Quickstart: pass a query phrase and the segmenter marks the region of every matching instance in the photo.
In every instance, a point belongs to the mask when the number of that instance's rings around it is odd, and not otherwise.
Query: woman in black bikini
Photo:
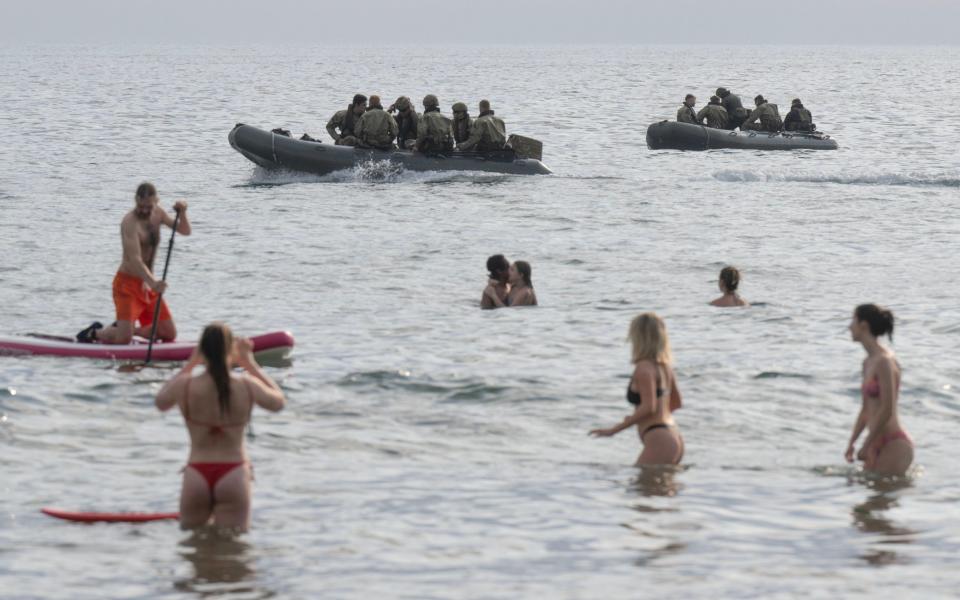
[[[672,417],[672,412],[681,408],[682,400],[671,365],[672,359],[667,331],[662,320],[655,313],[643,313],[631,322],[628,337],[632,345],[632,361],[636,366],[627,390],[627,401],[635,407],[634,412],[614,427],[591,430],[590,435],[598,437],[609,437],[636,425],[643,448],[636,465],[678,464],[682,458],[684,450],[683,439]]]
[[[215,323],[206,327],[197,348],[182,370],[165,384],[156,397],[155,404],[163,412],[178,404],[184,417],[191,442],[190,456],[184,472],[180,504],[180,522],[183,529],[197,528],[211,521],[217,526],[243,531],[249,528],[252,473],[244,445],[244,429],[248,425],[254,404],[273,412],[283,408],[285,401],[282,390],[258,365],[252,353],[253,347],[249,340],[241,338],[234,341],[230,330],[225,324]],[[231,374],[230,367],[234,362],[247,373]],[[204,364],[205,371],[196,376],[191,375],[194,368]]]

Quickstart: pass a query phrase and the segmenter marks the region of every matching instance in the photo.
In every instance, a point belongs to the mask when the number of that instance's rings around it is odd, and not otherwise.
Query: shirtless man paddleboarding
[[[105,328],[99,323],[94,323],[76,336],[79,342],[99,342],[105,344],[130,344],[134,335],[149,339],[157,301],[168,285],[153,274],[153,266],[160,240],[161,224],[173,228],[174,218],[158,206],[159,200],[155,186],[147,181],[138,186],[135,198],[135,208],[123,217],[120,228],[123,252],[122,262],[113,281],[113,296],[116,308],[116,323]],[[157,339],[165,341],[176,339],[176,329],[165,301],[160,298],[160,309],[157,328]],[[180,215],[176,232],[185,236],[191,235],[191,228],[187,214],[187,202],[179,201],[172,206]]]

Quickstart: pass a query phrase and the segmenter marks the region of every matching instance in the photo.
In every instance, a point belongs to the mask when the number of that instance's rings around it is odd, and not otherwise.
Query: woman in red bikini
[[[617,425],[611,428],[591,430],[590,435],[598,437],[609,437],[635,425],[643,448],[636,465],[653,465],[678,464],[683,457],[684,443],[671,412],[681,408],[682,400],[671,365],[672,359],[666,328],[662,320],[655,313],[645,313],[635,318],[630,325],[628,337],[632,344],[632,362],[636,365],[628,387],[626,397],[628,402],[635,407],[633,412]]]
[[[250,519],[252,471],[244,448],[244,430],[248,424],[254,404],[271,411],[281,411],[286,401],[278,385],[261,370],[252,353],[252,342],[243,338],[234,340],[230,330],[225,324],[215,323],[206,327],[197,348],[182,370],[165,384],[158,394],[155,403],[159,410],[164,411],[178,405],[184,417],[191,441],[189,461],[184,471],[180,505],[181,528],[192,529],[213,522],[216,526],[241,531],[249,529]],[[247,373],[231,374],[230,367],[234,362]],[[194,377],[192,371],[203,363],[206,371]]]
[[[854,462],[855,442],[866,427],[870,431],[855,458],[864,461],[865,469],[881,475],[905,475],[913,460],[913,443],[910,437],[900,425],[897,409],[901,371],[892,351],[880,344],[878,338],[886,334],[892,339],[894,320],[892,313],[873,304],[864,304],[856,308],[849,328],[853,340],[861,343],[868,354],[862,366],[863,381],[861,389],[862,407],[855,423],[845,455],[847,462]]]

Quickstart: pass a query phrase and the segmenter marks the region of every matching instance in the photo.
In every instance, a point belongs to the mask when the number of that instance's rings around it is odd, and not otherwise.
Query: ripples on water
[[[859,596],[872,589],[932,597],[954,593],[960,495],[951,464],[958,413],[956,339],[960,326],[960,284],[956,282],[958,164],[951,132],[960,129],[960,117],[948,110],[931,120],[926,99],[956,96],[957,49],[767,48],[765,81],[715,77],[756,59],[757,48],[497,48],[466,70],[461,49],[200,48],[5,47],[0,59],[11,85],[0,87],[0,331],[70,333],[110,313],[109,283],[120,255],[114,229],[140,179],[154,179],[165,202],[187,198],[196,234],[177,240],[168,295],[184,336],[221,317],[243,334],[289,327],[299,343],[292,366],[270,368],[290,396],[287,411],[255,415],[250,450],[256,469],[254,530],[240,539],[179,532],[172,524],[74,526],[39,515],[41,505],[104,510],[168,510],[176,505],[186,437],[177,415],[155,415],[151,399],[169,370],[118,373],[114,364],[4,357],[0,362],[0,490],[0,589],[46,598],[229,596],[234,597],[636,597],[639,589],[693,596]],[[445,104],[488,96],[513,131],[543,139],[551,177],[399,172],[372,165],[323,177],[258,170],[229,147],[225,137],[235,121],[320,134],[327,118],[358,90],[389,95],[437,93]],[[705,99],[720,84],[749,97],[760,91],[784,107],[798,94],[841,148],[834,153],[648,152],[642,139],[646,124],[672,115],[687,90]],[[846,339],[849,313],[862,300],[889,303],[897,314],[896,348],[904,368],[902,418],[918,444],[916,472],[907,481],[873,481],[843,463],[842,454],[857,407],[860,350]],[[644,309],[661,312],[670,330],[686,407],[676,415],[687,442],[686,464],[678,469],[634,469],[639,442],[628,432],[608,441],[587,439],[586,430],[622,418],[629,366],[624,334],[630,318]],[[531,261],[541,308],[491,312],[476,310],[487,254]],[[720,266],[740,265],[750,310],[724,311],[708,307]]]

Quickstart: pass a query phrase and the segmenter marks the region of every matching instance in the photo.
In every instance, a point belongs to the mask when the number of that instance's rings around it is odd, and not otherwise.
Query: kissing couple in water
[[[481,303],[481,309],[491,309],[504,307],[533,306],[538,305],[532,282],[530,264],[524,261],[515,261],[512,265],[501,253],[488,258],[486,265],[489,275],[488,283],[482,294]]]

